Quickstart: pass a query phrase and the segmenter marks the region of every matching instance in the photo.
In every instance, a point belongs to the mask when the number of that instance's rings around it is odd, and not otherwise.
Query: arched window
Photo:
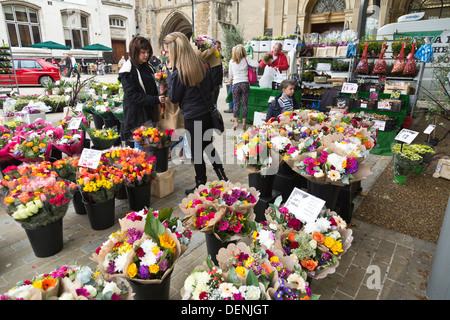
[[[3,10],[11,44],[12,47],[28,47],[33,44],[41,42],[40,27],[38,13],[38,11],[30,7],[19,5],[4,5]]]
[[[425,19],[436,18],[446,18],[450,17],[450,0],[412,0],[409,6],[408,13],[425,12]]]
[[[314,6],[311,13],[316,14],[332,12],[340,12],[344,11],[346,7],[345,4],[345,0],[318,0],[316,4]]]
[[[70,47],[73,49],[80,49],[85,46],[89,46],[89,39],[88,16],[80,12],[75,10],[76,11],[66,11],[61,13],[62,18],[65,41],[65,45]]]

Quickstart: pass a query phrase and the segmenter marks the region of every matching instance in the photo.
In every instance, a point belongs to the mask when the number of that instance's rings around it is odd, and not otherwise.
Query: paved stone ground
[[[354,238],[352,246],[342,258],[336,272],[324,279],[312,281],[311,286],[313,292],[321,295],[321,299],[350,300],[426,300],[426,286],[436,245],[428,242],[353,219],[350,225]],[[0,212],[0,295],[15,285],[17,281],[29,279],[36,275],[52,271],[58,266],[74,264],[96,266],[90,259],[92,254],[110,234],[118,229],[118,223],[106,230],[98,231],[91,229],[87,216],[76,214],[71,205],[63,221],[64,235],[64,249],[53,257],[37,258],[33,252],[23,228],[6,215],[3,208]],[[206,258],[206,247],[203,234],[195,233],[188,251],[177,261],[171,280],[170,300],[180,299],[180,291],[187,276],[195,266],[203,263]],[[192,165],[188,164],[175,165],[171,163],[170,168],[176,169],[175,192],[161,199],[152,196],[151,205],[156,209],[174,206],[179,213],[178,205],[184,197],[184,190],[194,184],[194,171]],[[390,157],[371,155],[364,162],[372,168],[373,175],[361,182],[363,192],[367,193],[390,161]],[[247,183],[247,171],[234,164],[224,164],[229,180],[235,182]],[[130,211],[126,200],[116,200],[116,219],[122,218]],[[42,93],[42,88],[28,87],[21,89],[21,94]],[[219,109],[223,111],[227,106],[224,102],[226,92],[223,88],[219,100]],[[115,82],[116,75],[101,76],[101,81]],[[227,128],[231,128],[231,114],[223,113]],[[363,200],[364,196],[357,196],[354,200],[355,210]],[[61,117],[61,113],[48,116],[49,121],[58,121]],[[216,176],[212,170],[208,174],[209,180],[215,180]],[[227,157],[231,156],[228,151]]]

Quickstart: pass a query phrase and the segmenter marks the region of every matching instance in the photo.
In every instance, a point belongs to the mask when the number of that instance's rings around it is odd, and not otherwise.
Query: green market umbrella
[[[113,51],[113,49],[111,48],[98,43],[96,43],[91,45],[83,47],[82,50],[105,51]]]
[[[33,44],[32,43],[31,47],[36,48],[44,48],[54,50],[52,49],[63,50],[70,50],[71,48],[67,46],[51,41],[47,41],[39,43]]]

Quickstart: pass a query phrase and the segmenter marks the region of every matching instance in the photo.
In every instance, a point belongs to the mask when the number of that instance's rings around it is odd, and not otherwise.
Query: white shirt
[[[233,84],[243,82],[248,82],[248,68],[247,64],[254,68],[255,68],[259,67],[259,63],[250,59],[248,57],[246,58],[241,59],[240,63],[235,63],[234,61],[230,60],[229,67],[229,79],[233,81],[232,82]],[[245,59],[247,59],[247,62],[246,61]]]

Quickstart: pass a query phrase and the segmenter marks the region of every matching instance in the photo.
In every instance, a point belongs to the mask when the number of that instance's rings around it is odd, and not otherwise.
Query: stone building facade
[[[25,1],[19,0],[12,1],[8,0],[0,0],[0,40],[7,42],[10,38],[13,54],[17,56],[38,57],[48,58],[52,55],[59,60],[67,50],[54,50],[30,48],[32,44],[48,41],[53,41],[71,48],[70,52],[77,60],[83,58],[93,61],[98,58],[106,58],[107,62],[117,63],[122,55],[126,56],[128,43],[136,32],[136,25],[134,0],[100,0],[96,1],[84,0],[29,0]],[[96,42],[114,49],[112,52],[90,51],[80,49]]]
[[[165,35],[173,31],[180,31],[189,36],[192,34],[192,18],[194,10],[194,26],[196,34],[207,34],[217,39],[222,39],[222,25],[240,27],[243,31],[245,40],[264,35],[275,36],[286,36],[294,33],[297,27],[301,34],[334,30],[352,29],[356,31],[360,12],[361,0],[210,0],[136,0],[136,19],[140,34],[149,37],[155,47],[159,50]],[[399,17],[408,13],[420,10],[428,10],[427,17],[450,17],[450,0],[438,1],[442,5],[435,8],[436,1],[430,0],[367,0],[366,27],[375,30],[386,24],[396,22]]]

